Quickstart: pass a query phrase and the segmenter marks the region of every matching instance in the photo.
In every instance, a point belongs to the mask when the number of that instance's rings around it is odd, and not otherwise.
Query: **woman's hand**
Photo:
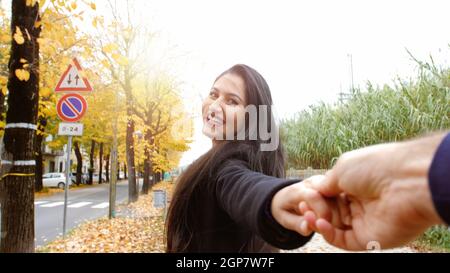
[[[272,215],[278,223],[287,229],[295,231],[304,236],[308,236],[316,229],[314,225],[316,219],[325,219],[338,226],[342,226],[339,215],[337,203],[330,203],[331,202],[336,202],[332,200],[327,200],[316,190],[311,187],[312,183],[315,181],[321,181],[325,177],[320,175],[311,177],[303,181],[286,187],[278,191],[272,199],[271,208]],[[308,225],[309,221],[313,225]]]

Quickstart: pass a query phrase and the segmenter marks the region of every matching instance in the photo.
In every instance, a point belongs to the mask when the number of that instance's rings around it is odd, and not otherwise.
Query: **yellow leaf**
[[[101,62],[105,68],[110,68],[110,65],[108,61],[106,60],[102,60],[102,62]]]
[[[5,86],[3,86],[1,90],[1,92],[2,92],[5,97],[7,93],[7,87]]]
[[[27,60],[23,58],[21,58],[20,61],[20,63],[27,63]]]
[[[112,54],[112,57],[116,60],[118,64],[126,66],[127,64],[128,66],[128,59],[125,57],[119,54]]]
[[[10,35],[4,34],[2,35],[0,35],[0,42],[5,43],[9,43],[10,41]]]
[[[39,5],[40,7],[44,7],[44,6],[46,2],[46,0],[39,0]]]
[[[0,76],[0,85],[6,85],[7,81],[7,78],[3,76]]]
[[[91,5],[91,9],[96,10],[96,4],[93,2],[91,2],[90,7]]]
[[[26,70],[22,69],[16,69],[15,72],[16,77],[21,81],[28,81],[30,77],[30,73]]]
[[[37,42],[39,43],[41,47],[45,46],[46,42],[47,41],[43,38],[37,38]]]
[[[114,51],[118,50],[118,45],[114,43],[111,43],[103,47],[103,51],[107,53],[110,53]]]
[[[97,19],[95,19],[92,21],[92,25],[94,26],[95,29],[97,26]]]
[[[72,2],[71,7],[72,9],[76,9],[77,7],[77,6],[76,2]]]
[[[44,88],[40,88],[39,93],[42,97],[48,97],[50,96],[52,92],[50,88],[46,87],[42,87]]]
[[[21,45],[22,44],[25,42],[23,35],[19,27],[17,25],[16,27],[16,31],[14,35],[13,36],[13,37],[17,44]]]
[[[26,6],[29,6],[34,7],[35,3],[36,5],[37,0],[26,0]]]
[[[42,21],[36,21],[34,25],[35,28],[39,28],[42,24]]]

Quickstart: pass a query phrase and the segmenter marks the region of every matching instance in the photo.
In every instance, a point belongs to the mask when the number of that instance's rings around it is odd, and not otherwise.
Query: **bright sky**
[[[182,57],[172,59],[166,64],[183,83],[181,89],[187,105],[196,114],[194,142],[182,158],[180,165],[186,165],[209,149],[210,141],[201,134],[200,97],[206,96],[216,76],[236,63],[244,63],[257,69],[269,83],[279,117],[288,117],[310,105],[321,101],[332,102],[337,100],[337,93],[349,91],[351,79],[349,54],[352,55],[355,87],[364,87],[368,80],[377,84],[391,83],[397,75],[405,78],[416,76],[417,66],[410,59],[405,49],[409,49],[419,60],[426,60],[431,54],[437,64],[448,66],[449,53],[450,0],[394,0],[360,1],[342,0],[287,1],[279,0],[229,0],[225,1],[203,0],[130,0],[144,16],[147,27],[158,32],[157,42],[162,49],[171,48],[169,54]],[[96,1],[98,14],[108,15],[109,10],[103,6],[106,1]],[[126,1],[117,1],[121,6]]]
[[[364,87],[368,79],[377,84],[391,83],[396,76],[413,77],[418,68],[410,59],[405,49],[409,49],[418,59],[426,60],[431,53],[438,64],[448,65],[449,51],[450,1],[342,1],[260,1],[183,1],[151,1],[154,24],[162,30],[167,39],[189,53],[188,61],[180,68],[180,75],[185,83],[185,91],[198,101],[189,100],[200,114],[200,94],[206,95],[214,79],[220,72],[237,63],[245,63],[257,69],[268,81],[279,117],[286,117],[320,100],[331,102],[336,100],[339,92],[348,90],[351,82],[350,61],[348,54],[352,54],[354,85]],[[194,142],[190,151],[184,154],[180,165],[188,164],[210,148],[210,141],[201,134],[201,119],[197,118]]]

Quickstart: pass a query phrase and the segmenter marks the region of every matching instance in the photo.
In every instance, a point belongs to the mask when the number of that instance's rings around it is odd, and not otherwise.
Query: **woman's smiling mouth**
[[[223,119],[219,118],[216,116],[213,117],[210,113],[205,119],[207,124],[211,127],[220,127],[224,125],[224,123]]]

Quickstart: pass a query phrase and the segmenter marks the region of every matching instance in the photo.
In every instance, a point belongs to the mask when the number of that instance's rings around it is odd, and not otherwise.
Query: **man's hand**
[[[365,250],[373,241],[382,248],[390,248],[400,246],[414,239],[430,226],[442,223],[433,206],[430,191],[428,187],[427,174],[435,151],[444,135],[440,135],[407,142],[377,145],[349,152],[341,156],[336,165],[321,181],[316,180],[311,185],[325,196],[336,199],[345,195],[348,202],[344,210],[335,202],[333,210],[338,209],[345,212],[339,214],[342,222],[349,226],[343,228],[335,225],[326,219],[318,219],[309,216],[305,217],[311,227],[320,232],[329,243],[340,248],[351,250]]]

